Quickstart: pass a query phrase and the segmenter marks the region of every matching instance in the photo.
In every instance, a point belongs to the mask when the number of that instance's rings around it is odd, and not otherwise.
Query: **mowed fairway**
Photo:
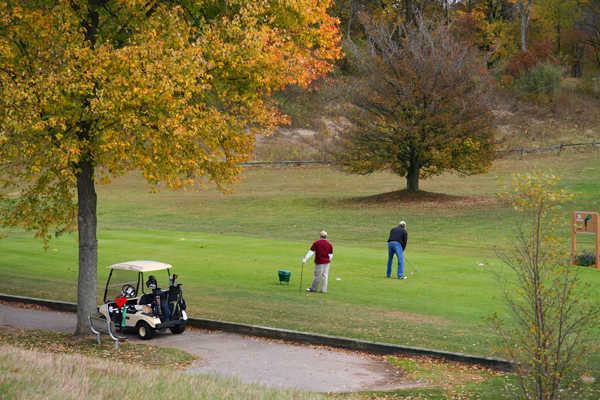
[[[223,194],[211,187],[198,191],[150,193],[149,188],[136,173],[99,188],[99,295],[106,277],[106,265],[132,259],[155,259],[173,264],[182,284],[192,316],[257,324],[403,344],[490,355],[495,353],[498,340],[487,319],[495,312],[504,315],[503,289],[511,286],[511,277],[496,252],[510,249],[518,216],[494,197],[513,173],[547,168],[563,176],[562,186],[575,194],[575,201],[564,208],[564,245],[569,243],[569,219],[571,210],[600,211],[600,161],[595,153],[499,161],[488,174],[468,178],[446,175],[422,182],[422,189],[444,195],[429,195],[418,202],[393,193],[404,186],[403,178],[382,173],[365,176],[347,175],[328,167],[248,169],[230,194]],[[0,241],[0,292],[74,301],[76,295],[77,261],[76,235],[65,235],[52,241],[47,251],[25,231],[6,231],[8,237]],[[336,252],[330,275],[330,293],[326,295],[298,293],[301,258],[322,228],[328,231]],[[407,281],[385,279],[386,241],[389,229],[401,219],[406,220],[409,233],[407,256]],[[589,301],[600,302],[600,271],[580,267],[581,277],[595,288]],[[291,286],[278,285],[276,272],[280,268],[292,270]],[[310,283],[312,264],[304,268],[304,288]],[[593,367],[600,371],[600,357],[593,356]],[[166,285],[164,277],[159,276],[159,284]]]

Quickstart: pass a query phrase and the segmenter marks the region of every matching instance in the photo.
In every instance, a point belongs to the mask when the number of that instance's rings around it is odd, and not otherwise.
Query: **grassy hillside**
[[[600,114],[593,111],[600,109],[600,86],[589,78],[567,78],[562,81],[561,88],[550,98],[543,102],[521,99],[512,89],[495,86],[489,100],[491,109],[494,116],[495,135],[498,151],[520,148],[546,148],[560,144],[577,143],[590,143],[595,140],[600,142]],[[332,157],[327,152],[336,149],[331,142],[332,135],[344,133],[344,127],[347,121],[339,121],[330,115],[339,107],[340,97],[336,92],[337,86],[332,81],[316,92],[288,91],[282,105],[285,112],[292,116],[292,126],[279,129],[271,136],[259,138],[254,155],[255,159],[274,161],[278,160],[327,159]]]

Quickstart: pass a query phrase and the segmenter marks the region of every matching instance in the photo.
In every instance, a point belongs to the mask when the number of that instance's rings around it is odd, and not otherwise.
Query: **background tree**
[[[585,44],[591,48],[596,67],[600,68],[600,0],[587,0],[582,6],[581,16],[576,23],[576,27],[583,35],[583,40]],[[583,52],[583,48],[579,51]]]
[[[364,21],[369,46],[348,45],[349,54],[360,76],[349,80],[349,108],[343,111],[353,126],[339,138],[339,149],[334,156],[345,170],[354,173],[367,174],[377,170],[389,169],[406,179],[408,191],[415,192],[419,190],[419,179],[451,170],[464,174],[472,174],[485,171],[490,165],[494,156],[492,126],[493,118],[486,104],[484,94],[485,66],[468,46],[454,39],[446,25],[431,26],[419,19],[417,25],[388,23],[381,19],[373,20],[368,19]]]
[[[556,188],[559,178],[550,174],[534,173],[515,176],[512,189],[504,196],[523,217],[523,224],[517,228],[514,251],[502,257],[516,276],[516,288],[511,284],[506,294],[510,312],[510,321],[497,321],[497,330],[504,336],[506,354],[518,364],[517,376],[520,392],[519,398],[541,400],[569,399],[580,398],[577,392],[584,351],[589,351],[588,344],[590,328],[598,323],[598,310],[585,302],[580,281],[573,267],[565,266],[569,256],[560,235],[556,234],[557,227],[566,227],[558,218],[558,207],[571,196]],[[562,216],[562,221],[566,221],[566,216]]]
[[[455,10],[463,11],[469,13],[479,10],[483,12],[489,23],[502,19],[506,19],[510,17],[512,12],[511,10],[516,0],[461,0],[452,2]]]
[[[37,236],[48,241],[54,232],[70,231],[77,225],[79,236],[78,321],[76,333],[83,334],[88,324],[87,315],[96,309],[97,236],[95,183],[138,169],[153,186],[161,182],[174,189],[208,180],[220,186],[235,181],[241,161],[247,160],[252,150],[255,134],[264,133],[287,120],[277,109],[270,94],[292,83],[303,87],[329,71],[340,54],[337,21],[326,13],[331,2],[315,0],[277,1],[226,1],[70,0],[40,0],[27,2],[0,1],[0,178],[5,195],[1,209],[2,223],[34,230]]]
[[[362,31],[357,19],[360,13],[368,13],[376,15],[381,13],[385,6],[385,0],[336,0],[332,11],[341,21],[340,25],[346,38],[350,38],[357,34],[361,34]]]
[[[333,11],[341,20],[341,25],[344,30],[346,38],[353,38],[356,36],[362,38],[363,34],[362,26],[359,20],[361,14],[367,14],[374,18],[387,17],[396,20],[401,20],[407,23],[415,23],[418,16],[425,18],[435,18],[442,17],[449,19],[452,6],[454,4],[452,0],[336,0]]]
[[[541,22],[549,26],[549,30],[553,31],[554,37],[555,51],[558,56],[562,50],[562,35],[568,30],[573,28],[575,22],[578,17],[581,10],[580,5],[580,0],[538,0],[535,5],[535,13],[540,18]]]
[[[533,0],[518,0],[516,4],[517,9],[519,13],[520,19],[520,43],[522,52],[527,52],[527,37],[533,4]]]
[[[478,49],[483,52],[490,67],[501,63],[518,49],[517,39],[513,28],[513,9],[514,5],[511,0],[472,0],[474,1],[456,5],[454,13],[453,30],[460,39],[476,45]]]

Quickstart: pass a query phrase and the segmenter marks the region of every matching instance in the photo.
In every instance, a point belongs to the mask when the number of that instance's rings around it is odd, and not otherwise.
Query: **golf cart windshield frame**
[[[143,282],[144,282],[143,271],[138,271],[137,281],[136,286],[136,297],[140,297],[140,287],[141,289],[141,294],[146,294]],[[108,299],[108,291],[113,272],[117,269],[111,268],[106,284],[103,299],[103,303],[108,303],[115,300],[113,299]],[[169,281],[171,279],[170,268],[165,268],[167,272]],[[150,272],[155,272],[154,270]]]

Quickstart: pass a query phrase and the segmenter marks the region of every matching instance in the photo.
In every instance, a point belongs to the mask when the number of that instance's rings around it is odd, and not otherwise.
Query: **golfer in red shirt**
[[[320,284],[321,284],[321,288],[320,292],[327,293],[328,275],[330,264],[333,257],[333,247],[327,239],[327,232],[323,230],[320,233],[320,239],[314,242],[303,259],[303,263],[305,263],[315,254],[315,261],[314,278],[311,287],[306,290],[309,292],[317,292]]]

